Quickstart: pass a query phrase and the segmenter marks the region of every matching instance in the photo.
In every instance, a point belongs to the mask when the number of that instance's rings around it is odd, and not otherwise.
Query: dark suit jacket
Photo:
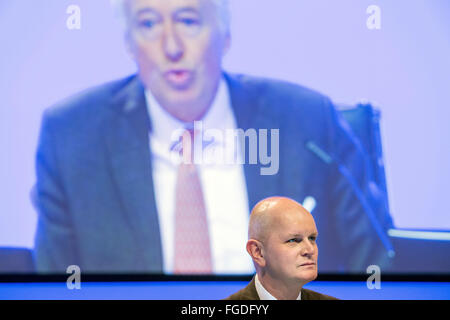
[[[152,165],[148,134],[155,119],[150,119],[147,110],[143,85],[135,75],[131,77],[88,90],[64,101],[46,111],[43,118],[36,160],[37,182],[32,196],[39,215],[35,243],[35,257],[38,270],[45,272],[65,272],[67,265],[76,264],[85,272],[162,272],[163,261],[159,225],[152,180]],[[371,203],[369,183],[371,179],[370,172],[366,169],[367,159],[339,117],[330,100],[320,94],[300,86],[279,81],[224,74],[229,87],[232,106],[238,127],[244,129],[280,129],[279,172],[275,175],[260,175],[260,165],[244,164],[244,170],[250,208],[265,197],[277,195],[290,197],[302,203],[306,196],[315,197],[317,205],[313,212],[319,231],[319,271],[364,271],[369,263],[382,266],[387,253],[371,221],[347,180],[340,174],[335,165],[310,148],[311,141],[348,167],[356,184]],[[383,210],[377,210],[376,219],[382,227],[382,233],[391,226],[390,216]]]
[[[255,284],[255,277],[253,277],[252,281],[244,288],[228,297],[224,300],[261,300],[257,292]],[[301,288],[301,300],[339,300],[331,296],[326,295],[307,289]]]

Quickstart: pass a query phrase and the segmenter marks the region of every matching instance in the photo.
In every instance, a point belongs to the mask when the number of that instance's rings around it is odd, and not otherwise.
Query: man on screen
[[[335,298],[302,288],[303,286],[317,277],[318,253],[317,241],[318,233],[314,219],[308,211],[294,200],[283,197],[272,197],[260,201],[253,209],[251,213],[248,232],[248,239],[246,248],[254,263],[256,271],[256,275],[248,286],[226,299],[232,300],[330,300]]]
[[[79,265],[84,272],[144,272],[194,274],[253,273],[252,262],[239,245],[245,241],[249,209],[260,199],[277,193],[307,204],[321,227],[322,271],[364,271],[369,264],[382,265],[387,256],[384,231],[391,226],[390,217],[372,197],[369,186],[372,177],[365,167],[367,158],[353,138],[328,98],[311,90],[289,83],[226,73],[222,69],[222,59],[230,46],[229,13],[226,0],[124,0],[117,3],[123,14],[127,46],[138,67],[138,74],[88,90],[49,109],[44,115],[37,155],[37,180],[33,198],[39,214],[35,246],[36,265],[41,272],[64,272],[68,265]],[[190,156],[197,160],[200,152],[210,156],[191,163],[177,161],[185,142],[192,140]],[[346,166],[352,176],[351,183],[324,155]],[[244,135],[239,144],[229,144],[224,131]],[[375,210],[369,215],[355,191],[361,191],[365,199]],[[242,161],[220,161],[224,153]],[[176,137],[186,137],[182,143]],[[246,141],[249,148],[242,148]]]

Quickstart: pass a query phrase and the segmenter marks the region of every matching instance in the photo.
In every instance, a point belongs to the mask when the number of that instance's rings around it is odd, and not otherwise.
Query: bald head
[[[254,239],[263,242],[267,239],[274,227],[279,225],[288,215],[289,213],[294,214],[306,215],[312,219],[312,215],[301,205],[297,202],[289,198],[283,197],[271,197],[262,200],[256,204],[252,210],[250,217],[248,235],[249,239]]]
[[[310,213],[299,203],[291,199],[283,197],[271,197],[261,201],[252,209],[249,225],[249,237],[246,248],[254,263],[258,278],[262,284],[271,294],[277,298],[296,299],[302,286],[317,277],[317,271],[318,249],[316,241],[318,234],[314,219]]]

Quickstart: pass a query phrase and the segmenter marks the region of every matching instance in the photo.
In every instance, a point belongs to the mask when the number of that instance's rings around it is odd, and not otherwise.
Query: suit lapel
[[[266,108],[270,108],[261,97],[263,96],[261,90],[253,85],[246,83],[244,79],[240,79],[236,76],[225,74],[225,78],[229,88],[232,107],[237,124],[237,127],[244,130],[253,129],[257,130],[264,129],[268,129],[268,140],[270,140],[270,129],[279,129],[276,120],[271,117],[271,112]],[[258,202],[264,198],[271,196],[277,195],[280,189],[280,174],[262,176],[260,172],[261,166],[258,159],[258,164],[249,164],[247,155],[244,167],[244,171],[246,180],[249,208],[251,208]],[[248,147],[245,152],[248,153]]]
[[[112,98],[112,120],[106,131],[106,142],[108,149],[113,179],[117,187],[124,210],[136,238],[136,245],[141,246],[140,250],[143,260],[143,268],[149,271],[162,272],[162,256],[158,217],[153,186],[151,157],[149,143],[150,122],[147,111],[144,90],[138,78],[134,77]]]
[[[245,289],[242,296],[243,300],[260,300],[260,298],[257,292],[255,282],[255,275],[252,280]]]

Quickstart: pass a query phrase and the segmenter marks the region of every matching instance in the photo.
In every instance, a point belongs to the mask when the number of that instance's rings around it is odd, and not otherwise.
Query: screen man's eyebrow
[[[138,10],[133,14],[136,16],[138,16],[144,14],[153,14],[158,15],[157,11],[152,8],[148,7],[144,7],[146,8],[142,8]]]
[[[198,9],[191,7],[184,7],[177,9],[173,14],[174,16],[177,15],[185,13],[196,14],[196,15],[200,15],[200,13]]]
[[[177,15],[186,13],[191,14],[200,15],[200,13],[198,9],[191,7],[182,7],[173,12],[172,16],[176,16]],[[144,14],[150,14],[159,15],[159,13],[154,9],[150,7],[146,7],[139,9],[133,14],[137,17]]]

